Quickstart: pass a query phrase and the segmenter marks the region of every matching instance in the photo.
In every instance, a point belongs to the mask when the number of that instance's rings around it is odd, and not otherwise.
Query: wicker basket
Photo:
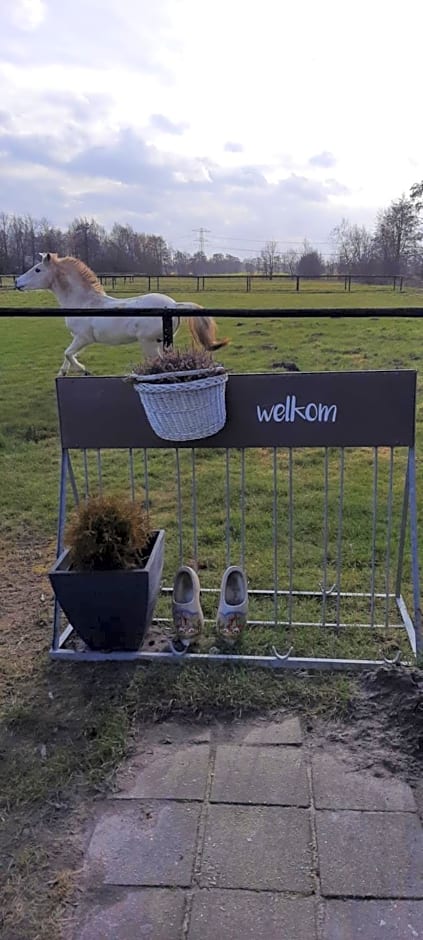
[[[208,369],[196,371],[176,372],[172,376],[181,378],[189,377],[189,381],[172,382],[170,373],[164,373],[139,377],[133,375],[134,387],[140,398],[150,425],[156,434],[163,439],[173,441],[184,441],[200,439],[213,435],[224,427],[226,420],[225,388],[228,376],[225,371],[210,375]]]

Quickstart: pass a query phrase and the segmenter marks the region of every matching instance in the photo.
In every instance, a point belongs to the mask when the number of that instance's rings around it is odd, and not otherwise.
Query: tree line
[[[197,275],[216,274],[258,273],[270,277],[278,273],[316,277],[325,274],[350,274],[363,277],[370,276],[404,274],[423,277],[423,231],[421,221],[423,206],[423,181],[412,186],[409,197],[404,195],[379,212],[373,230],[351,223],[345,217],[331,232],[332,256],[327,260],[306,240],[301,248],[281,252],[276,241],[268,241],[257,257],[246,260],[231,254],[215,253],[209,256],[200,251],[192,254],[171,248],[162,236],[136,232],[132,226],[115,223],[109,233],[94,219],[76,218],[64,232],[44,218],[38,220],[29,215],[19,216],[0,212],[0,274],[18,274],[35,264],[41,251],[57,251],[61,256],[69,254],[80,258],[98,273],[125,273]]]

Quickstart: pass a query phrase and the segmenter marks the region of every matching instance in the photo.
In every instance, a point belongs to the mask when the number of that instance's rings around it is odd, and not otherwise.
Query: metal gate
[[[57,555],[63,551],[69,494],[76,503],[88,494],[127,487],[130,495],[148,505],[155,526],[166,529],[165,570],[155,622],[140,652],[102,653],[84,649],[56,603],[51,657],[66,660],[118,660],[184,662],[235,662],[279,668],[358,669],[387,661],[411,661],[422,648],[416,509],[415,440],[416,373],[412,371],[230,375],[227,387],[228,420],[224,429],[212,438],[175,447],[157,437],[148,425],[139,399],[130,385],[115,377],[58,378],[57,389],[62,454]],[[179,652],[173,643],[170,606],[173,576],[179,564],[194,564],[199,572],[207,633],[197,652]],[[228,564],[241,564],[246,570],[249,587],[249,622],[239,650],[220,652],[213,631],[222,573]]]

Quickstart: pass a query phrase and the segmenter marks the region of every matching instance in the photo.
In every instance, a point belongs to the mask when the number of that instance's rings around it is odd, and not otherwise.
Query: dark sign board
[[[140,399],[131,384],[118,377],[94,377],[60,378],[56,380],[62,446],[67,448],[153,448],[182,446],[223,447],[403,446],[414,445],[415,421],[416,371],[399,371],[378,371],[307,373],[269,373],[230,375],[226,388],[227,422],[222,431],[212,437],[180,444],[171,443],[158,438],[148,424]]]

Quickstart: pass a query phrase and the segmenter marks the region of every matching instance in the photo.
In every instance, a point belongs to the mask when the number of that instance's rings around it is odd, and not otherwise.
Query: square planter
[[[108,652],[115,651],[135,651],[139,649],[145,634],[152,621],[155,606],[160,589],[163,566],[165,533],[163,529],[154,534],[148,559],[144,568],[106,571],[78,571],[70,567],[70,550],[66,549],[60,556],[51,570],[49,576],[55,595],[63,611],[76,632],[91,650]]]

